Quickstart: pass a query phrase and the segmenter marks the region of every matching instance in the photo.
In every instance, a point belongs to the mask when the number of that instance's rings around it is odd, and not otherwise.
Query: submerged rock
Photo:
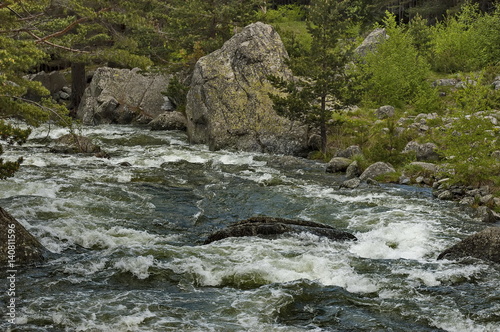
[[[191,143],[208,144],[211,150],[230,149],[292,155],[303,155],[309,151],[309,133],[307,127],[280,116],[275,112],[269,94],[278,92],[267,79],[270,75],[288,80],[294,79],[287,65],[288,55],[279,35],[272,26],[258,22],[248,26],[225,43],[222,48],[198,60],[193,73],[190,89],[187,96],[186,112],[188,123],[187,130]]]
[[[455,259],[465,257],[472,257],[497,263],[500,263],[500,227],[491,227],[468,237],[451,247],[447,249],[438,256],[438,259]]]
[[[0,238],[2,239],[0,242],[0,266],[8,266],[12,268],[19,265],[31,264],[40,262],[44,260],[44,255],[48,252],[36,238],[31,234],[16,220],[7,212],[4,209],[0,208]]]
[[[279,235],[287,233],[296,233],[307,232],[321,237],[325,237],[329,239],[338,241],[357,240],[355,236],[347,232],[338,230],[328,225],[318,223],[309,221],[297,220],[269,217],[253,217],[233,224],[222,230],[216,232],[210,235],[204,243],[207,244],[230,237],[234,237],[257,236],[267,238],[274,238]]]
[[[95,154],[99,154],[104,153],[99,146],[93,143],[93,141],[89,138],[84,136],[73,134],[67,134],[62,136],[55,140],[51,147],[51,151],[57,153],[76,154],[74,153]]]

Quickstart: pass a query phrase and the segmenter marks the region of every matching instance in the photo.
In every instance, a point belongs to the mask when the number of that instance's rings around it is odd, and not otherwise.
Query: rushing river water
[[[43,265],[17,271],[17,325],[8,325],[2,316],[0,330],[29,331],[402,331],[500,331],[500,268],[494,265],[435,260],[440,252],[460,239],[485,227],[471,218],[466,211],[454,204],[435,200],[428,189],[398,186],[367,186],[352,190],[338,188],[343,177],[324,173],[324,164],[291,157],[244,153],[212,152],[202,145],[189,145],[184,133],[177,132],[154,132],[129,126],[102,126],[84,129],[85,134],[93,138],[111,155],[110,159],[52,154],[42,142],[48,131],[36,130],[28,144],[7,153],[9,159],[23,154],[26,162],[16,177],[0,182],[0,205],[25,225],[55,255]],[[305,233],[272,240],[256,238],[232,238],[206,245],[201,244],[208,234],[233,222],[258,215],[311,220],[352,232],[359,241],[338,243]],[[8,298],[2,289],[0,304],[4,314]],[[61,129],[51,129],[49,136],[57,137],[66,132]]]

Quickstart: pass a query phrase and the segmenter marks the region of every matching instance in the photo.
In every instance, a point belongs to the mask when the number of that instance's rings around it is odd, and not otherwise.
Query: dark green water
[[[243,153],[211,152],[204,146],[189,146],[183,133],[152,132],[132,127],[105,126],[85,129],[86,134],[98,140],[112,156],[110,160],[51,154],[40,142],[47,132],[37,131],[27,146],[8,152],[7,157],[14,158],[21,153],[25,155],[25,165],[16,177],[0,183],[0,205],[22,222],[56,255],[42,266],[20,270],[17,275],[18,304],[16,326],[1,318],[0,330],[27,331],[500,331],[500,268],[494,265],[435,260],[440,252],[460,239],[485,227],[471,218],[467,212],[454,204],[434,200],[427,189],[394,186],[364,187],[354,190],[338,189],[342,177],[324,173],[324,165],[296,158]],[[208,234],[232,222],[257,215],[264,215],[311,220],[328,224],[355,233],[358,242],[336,243],[306,233],[270,241],[256,238],[240,238],[200,245]],[[6,310],[7,296],[3,289],[0,301],[2,317]],[[50,135],[57,138],[62,130],[53,130]],[[131,166],[120,166],[127,161]]]

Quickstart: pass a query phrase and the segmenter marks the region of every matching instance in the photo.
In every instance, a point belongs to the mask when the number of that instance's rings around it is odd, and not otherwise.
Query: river
[[[293,157],[223,151],[213,152],[203,145],[189,145],[183,132],[152,132],[144,128],[111,125],[83,128],[84,134],[93,138],[111,155],[110,159],[50,153],[44,142],[47,136],[55,138],[67,132],[63,128],[36,129],[27,145],[6,151],[5,159],[23,155],[26,161],[16,176],[0,183],[0,205],[26,226],[54,255],[44,265],[19,270],[17,276],[17,325],[10,325],[2,318],[0,330],[27,331],[359,331],[500,331],[500,267],[480,262],[436,260],[437,255],[447,247],[485,227],[457,204],[433,199],[430,189],[395,185],[363,186],[357,189],[339,189],[343,176],[325,173],[325,164]],[[359,241],[338,243],[305,233],[269,240],[257,238],[230,238],[207,245],[201,245],[208,234],[233,222],[257,215],[310,220],[327,224],[355,234]],[[7,296],[3,290],[0,296],[1,313],[5,312]]]

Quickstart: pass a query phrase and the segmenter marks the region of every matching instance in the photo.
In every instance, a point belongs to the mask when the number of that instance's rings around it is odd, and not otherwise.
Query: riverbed
[[[92,156],[55,154],[50,151],[45,140],[66,134],[66,129],[44,127],[35,130],[27,144],[6,151],[5,159],[24,157],[24,164],[16,176],[0,183],[0,205],[24,225],[54,254],[42,265],[20,269],[17,274],[17,299],[16,326],[1,319],[0,330],[20,331],[359,331],[500,331],[500,267],[468,259],[460,261],[436,260],[439,253],[468,235],[484,229],[485,225],[472,218],[470,211],[454,203],[435,200],[428,188],[390,185],[362,186],[356,189],[339,188],[344,176],[325,173],[325,164],[296,157],[225,151],[212,152],[205,145],[190,145],[184,132],[153,132],[141,127],[107,125],[83,128],[83,133],[92,138],[110,155],[109,160]],[[209,234],[236,221],[259,215],[321,222],[355,234],[359,241],[336,242],[306,233],[290,235],[271,240],[250,237],[225,239],[206,245],[201,244]],[[8,298],[2,290],[0,305],[4,314]]]

